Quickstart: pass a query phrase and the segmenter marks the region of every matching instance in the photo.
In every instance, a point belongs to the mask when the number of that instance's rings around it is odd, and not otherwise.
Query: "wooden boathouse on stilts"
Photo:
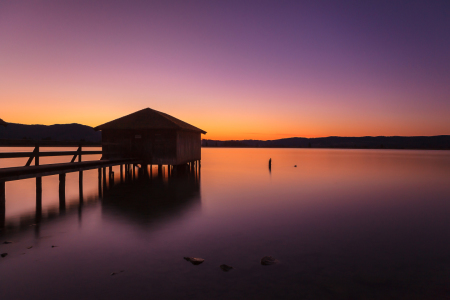
[[[174,170],[186,168],[187,166],[191,169],[199,166],[201,158],[201,134],[206,134],[206,132],[196,127],[167,114],[148,108],[139,111],[98,126],[93,129],[102,131],[102,158],[107,160],[129,158],[142,160],[145,171],[147,165],[158,165],[158,173],[162,172],[162,165],[168,165],[168,172]]]

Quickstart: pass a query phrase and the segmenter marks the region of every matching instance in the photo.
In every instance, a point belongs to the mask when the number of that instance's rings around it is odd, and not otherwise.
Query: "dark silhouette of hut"
[[[201,134],[206,134],[206,132],[185,122],[164,113],[148,108],[147,108],[98,126],[94,129],[102,131],[102,148],[103,154],[102,159],[141,158],[144,164],[167,165],[179,165],[201,160]]]
[[[6,127],[7,125],[6,121],[5,123],[1,118],[0,121],[0,126],[2,126],[2,125]]]

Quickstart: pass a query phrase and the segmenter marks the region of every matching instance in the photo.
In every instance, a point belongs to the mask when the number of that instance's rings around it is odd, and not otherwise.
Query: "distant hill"
[[[0,126],[0,143],[7,144],[16,141],[20,142],[31,141],[41,141],[44,143],[49,143],[58,141],[75,142],[101,143],[101,131],[95,131],[92,127],[79,124],[71,124],[41,125],[26,125],[22,124],[8,123],[7,127]]]
[[[202,147],[239,147],[284,148],[345,148],[368,149],[450,149],[450,135],[441,135],[439,136],[416,136],[412,137],[392,136],[388,137],[384,136],[370,137],[334,137],[312,138],[304,138],[298,137],[274,140],[229,140],[225,141],[215,140],[202,140]]]

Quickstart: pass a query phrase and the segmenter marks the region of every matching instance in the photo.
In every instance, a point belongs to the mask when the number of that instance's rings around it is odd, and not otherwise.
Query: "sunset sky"
[[[295,137],[406,135],[433,135],[450,134],[450,1],[262,1],[106,1],[0,1],[0,118],[13,123],[35,124],[76,123],[95,126],[147,107],[167,113],[207,131],[206,139],[272,139]]]

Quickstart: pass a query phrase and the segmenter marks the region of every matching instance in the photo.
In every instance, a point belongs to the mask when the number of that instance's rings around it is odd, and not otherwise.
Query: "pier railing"
[[[0,152],[0,158],[19,158],[28,157],[28,160],[25,166],[30,166],[34,159],[34,165],[38,166],[40,165],[39,160],[40,157],[63,156],[73,156],[70,162],[72,163],[76,161],[78,157],[78,162],[82,162],[82,155],[89,155],[102,154],[102,151],[83,151],[81,147],[99,147],[97,146],[85,146],[79,145],[76,151],[49,151],[41,152],[40,150],[41,146],[35,146],[33,152]],[[50,146],[53,147],[68,147],[68,145],[64,145],[62,146]],[[6,145],[2,147],[10,147],[12,146]],[[44,147],[49,147],[48,145]]]

